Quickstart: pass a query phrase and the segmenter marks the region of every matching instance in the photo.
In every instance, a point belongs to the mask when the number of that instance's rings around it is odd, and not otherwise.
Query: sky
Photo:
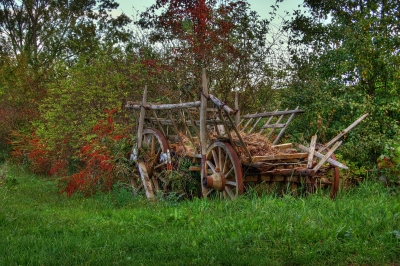
[[[118,11],[122,12],[131,17],[135,13],[134,9],[138,10],[139,12],[143,12],[148,7],[155,3],[155,0],[116,0],[120,5]],[[259,14],[261,18],[269,18],[269,13],[271,10],[270,6],[274,4],[276,0],[248,0],[251,10],[255,10]],[[300,5],[304,2],[301,0],[285,0],[279,4],[279,9],[278,13],[283,14],[285,9],[291,14],[293,10],[298,8],[298,5]]]

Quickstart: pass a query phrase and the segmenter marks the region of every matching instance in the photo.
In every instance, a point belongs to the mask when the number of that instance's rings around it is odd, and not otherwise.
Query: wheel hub
[[[203,180],[203,185],[207,188],[213,189],[219,191],[223,191],[225,187],[226,181],[225,177],[224,177],[219,168],[215,168],[215,170],[213,174],[209,176],[205,176],[207,177]]]

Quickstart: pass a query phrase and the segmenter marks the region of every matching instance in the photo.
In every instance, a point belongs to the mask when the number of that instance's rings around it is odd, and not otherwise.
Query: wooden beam
[[[211,94],[209,94],[209,99],[216,105],[220,108],[221,108],[226,112],[229,114],[235,114],[237,111],[238,110],[234,110],[227,105],[218,98],[215,96]]]
[[[162,110],[179,109],[186,108],[199,107],[200,105],[200,101],[192,102],[181,103],[175,104],[150,104],[148,103],[145,105],[136,104],[130,101],[128,101],[125,107],[127,108],[134,109],[141,109],[142,105],[143,106],[147,109],[154,110]]]
[[[305,110],[295,109],[297,110],[282,111],[268,112],[245,115],[241,118],[253,118],[264,117],[277,116],[290,114],[295,113],[303,113],[304,111]]]
[[[321,152],[327,148],[329,148],[329,147],[343,136],[346,134],[357,125],[367,116],[368,116],[368,113],[365,114],[359,118],[348,127],[339,134],[326,144],[324,146],[320,151]]]
[[[339,167],[343,169],[347,169],[349,168],[345,165],[331,158],[330,158],[326,161],[328,162],[332,165]],[[300,149],[304,151],[309,152],[309,148],[304,146],[300,144],[295,145]],[[323,158],[324,156],[324,154],[322,154],[319,152],[315,151],[315,156],[319,158]]]
[[[334,145],[325,155],[313,169],[316,173],[319,169],[328,159],[341,144],[342,142],[343,141],[339,141],[334,144]]]
[[[147,86],[146,84],[143,94],[142,105],[140,109],[140,113],[138,129],[137,134],[137,148],[138,150],[141,148],[143,131],[145,115],[146,114],[146,110],[144,107],[145,104],[146,106],[147,98]]]
[[[307,158],[308,157],[308,153],[296,153],[294,154],[281,154],[265,156],[253,156],[253,162],[266,161],[276,160],[295,159]]]
[[[315,151],[316,142],[317,138],[317,135],[314,135],[311,140],[309,151],[307,166],[308,169],[312,168],[314,155]]]

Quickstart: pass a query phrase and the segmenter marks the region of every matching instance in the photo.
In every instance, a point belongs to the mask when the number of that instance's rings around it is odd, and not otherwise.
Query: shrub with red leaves
[[[82,192],[87,196],[95,194],[98,190],[105,191],[110,191],[115,183],[119,181],[123,181],[131,176],[131,171],[128,156],[130,145],[127,130],[116,129],[113,116],[117,109],[107,111],[108,118],[104,120],[100,120],[93,128],[93,132],[96,136],[90,143],[82,147],[80,151],[79,157],[83,164],[83,166],[80,171],[68,177],[64,177],[61,181],[65,186],[61,192],[66,194],[68,197],[77,192]]]

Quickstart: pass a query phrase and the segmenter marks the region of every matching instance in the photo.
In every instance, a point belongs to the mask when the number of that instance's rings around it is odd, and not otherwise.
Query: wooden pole
[[[321,152],[327,148],[329,148],[329,147],[343,136],[346,134],[353,128],[357,125],[367,116],[368,116],[368,113],[365,114],[359,118],[348,127],[339,134],[326,144],[324,146],[320,151]]]
[[[201,177],[202,191],[203,197],[206,197],[208,191],[203,184],[203,180],[206,180],[206,162],[207,140],[207,130],[206,126],[207,112],[207,106],[208,92],[206,72],[205,68],[203,68],[202,71],[202,89],[200,109],[200,134],[201,152],[202,172]]]
[[[139,150],[141,148],[143,131],[144,124],[144,120],[146,111],[144,106],[146,105],[147,99],[147,86],[146,84],[143,94],[142,105],[140,109],[141,110],[140,113],[138,129],[137,136],[137,149]]]
[[[235,123],[238,129],[240,130],[239,125],[240,121],[240,117],[239,102],[239,94],[237,90],[235,93],[235,101],[234,106],[235,110],[237,110],[236,114],[235,115]]]

